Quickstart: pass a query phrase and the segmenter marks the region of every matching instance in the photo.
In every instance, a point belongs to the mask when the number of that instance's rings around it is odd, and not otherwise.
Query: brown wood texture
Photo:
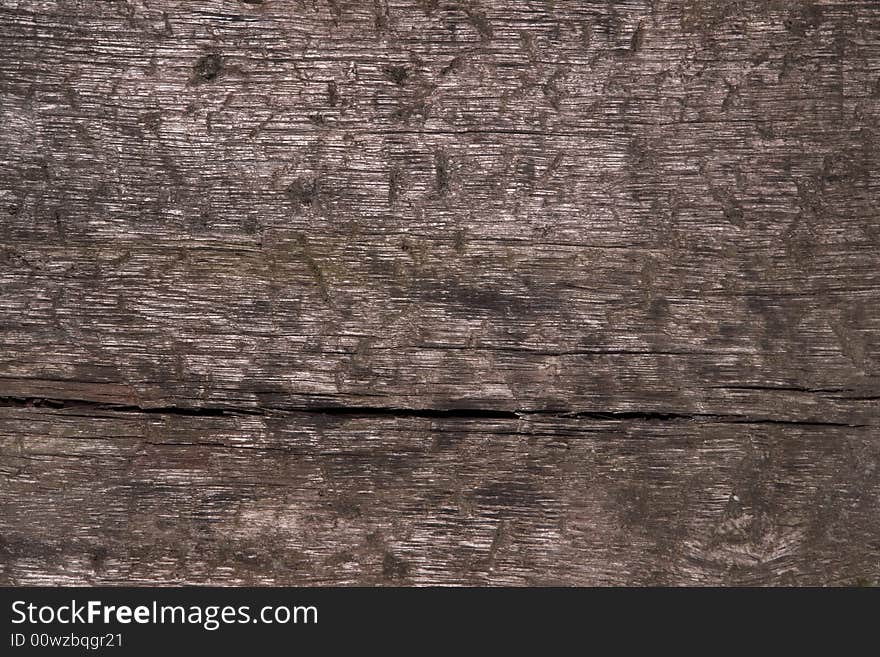
[[[0,0],[0,582],[7,584],[227,583],[232,584],[877,584],[880,576],[880,6],[875,0],[357,1]]]

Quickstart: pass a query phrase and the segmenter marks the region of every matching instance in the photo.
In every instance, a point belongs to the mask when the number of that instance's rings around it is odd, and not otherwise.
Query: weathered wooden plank
[[[0,423],[2,578],[6,584],[66,583],[377,584],[849,584],[874,582],[878,573],[880,482],[877,475],[880,452],[875,430],[787,424],[733,424],[705,421],[574,420],[542,415],[521,420],[308,414],[208,417],[98,411],[75,409],[3,408]]]
[[[663,303],[663,320],[653,321],[656,304],[634,289],[640,276],[629,256],[608,260],[585,248],[474,245],[470,256],[454,257],[454,246],[438,247],[438,256],[417,275],[393,273],[411,261],[392,240],[345,238],[349,246],[318,236],[310,241],[308,258],[324,263],[343,280],[361,281],[336,288],[336,274],[319,277],[329,289],[322,295],[299,242],[276,244],[271,253],[116,241],[95,249],[34,247],[32,253],[54,271],[6,273],[4,352],[0,385],[7,396],[84,399],[145,406],[281,407],[334,404],[416,408],[465,407],[732,414],[763,418],[822,420],[859,424],[877,422],[876,340],[880,266],[863,270],[837,261],[825,279],[803,279],[809,287],[782,297],[780,291],[751,291],[748,282],[714,290],[713,270],[722,267],[711,255],[688,257],[658,286],[677,297]],[[867,286],[862,292],[828,290],[831,285],[854,285],[857,279]],[[781,275],[798,273],[789,265]],[[741,258],[730,270],[746,265]]]
[[[851,583],[876,581],[880,559],[877,452],[880,388],[880,157],[880,6],[872,0],[382,1],[138,1],[0,0],[0,497],[0,564],[5,582],[428,583]]]
[[[877,162],[873,149],[877,123],[878,12],[871,2],[775,3],[627,3],[581,2],[380,4],[379,15],[369,3],[164,3],[16,3],[4,6],[2,29],[3,195],[7,204],[3,307],[4,389],[8,395],[38,395],[64,381],[108,383],[148,404],[258,403],[261,390],[275,401],[300,405],[315,395],[348,404],[379,396],[385,406],[445,407],[458,404],[684,411],[816,414],[865,415],[856,398],[877,396],[878,302]],[[792,389],[750,395],[751,387]]]

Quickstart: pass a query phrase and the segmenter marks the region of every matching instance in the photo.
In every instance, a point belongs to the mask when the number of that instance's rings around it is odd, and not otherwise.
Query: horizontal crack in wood
[[[824,426],[864,428],[870,425],[806,419],[783,419],[724,414],[645,411],[575,411],[560,409],[535,410],[531,409],[510,410],[485,408],[420,408],[369,406],[290,406],[286,407],[178,406],[159,406],[155,407],[106,403],[87,400],[0,396],[0,407],[33,408],[62,411],[71,410],[90,410],[103,412],[200,417],[217,417],[243,415],[258,416],[292,414],[363,417],[373,416],[390,417],[519,420],[531,417],[539,417],[612,421],[669,422],[695,422],[699,421],[732,424],[775,424],[805,426]]]

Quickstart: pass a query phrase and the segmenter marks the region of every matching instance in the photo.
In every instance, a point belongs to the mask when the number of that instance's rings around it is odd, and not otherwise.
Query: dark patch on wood
[[[374,16],[374,24],[377,32],[382,32],[387,29],[390,19],[390,14],[387,0],[373,0]]]
[[[408,77],[409,72],[406,66],[394,65],[387,65],[382,68],[384,76],[390,81],[400,86],[404,85]]]
[[[194,67],[193,81],[197,83],[202,82],[209,82],[213,81],[222,75],[224,68],[224,61],[222,56],[218,53],[208,53],[199,58]]]
[[[327,103],[332,107],[336,107],[339,102],[338,84],[332,80],[327,83]]]
[[[463,8],[469,22],[478,32],[482,40],[491,40],[494,34],[492,25],[487,17],[486,13],[472,0],[468,0],[467,4]]]
[[[451,174],[449,156],[442,150],[434,153],[434,170],[435,186],[437,193],[441,196],[445,196],[449,190]]]
[[[465,58],[460,56],[456,56],[441,70],[440,74],[443,76],[454,74],[461,71],[465,68]]]
[[[639,21],[639,22],[634,31],[630,41],[629,49],[630,53],[637,53],[642,47],[644,40],[645,30],[644,21]]]
[[[286,191],[288,198],[297,203],[304,206],[310,206],[317,202],[321,189],[320,179],[316,177],[308,177],[306,178],[298,178],[293,181],[287,186]]]

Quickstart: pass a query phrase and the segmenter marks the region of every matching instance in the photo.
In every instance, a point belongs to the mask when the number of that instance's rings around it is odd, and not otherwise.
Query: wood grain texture
[[[0,576],[5,583],[568,584],[854,584],[880,581],[880,5],[873,0],[357,1],[0,0]]]
[[[871,429],[781,424],[533,418],[520,420],[305,414],[212,417],[103,412],[73,408],[62,410],[4,409],[2,428],[3,496],[12,501],[3,515],[3,578],[19,583],[438,584],[858,584],[877,571],[880,448]]]

